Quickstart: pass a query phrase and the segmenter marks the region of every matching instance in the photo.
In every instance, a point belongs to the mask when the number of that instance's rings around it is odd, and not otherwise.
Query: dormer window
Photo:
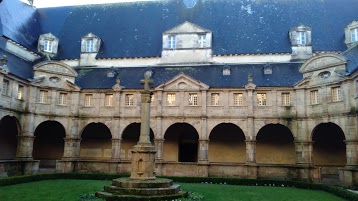
[[[171,49],[175,49],[176,47],[176,36],[175,35],[172,35],[168,36],[168,48]]]
[[[265,65],[263,71],[264,69],[264,74],[272,74],[272,66],[268,64]]]
[[[226,65],[225,65],[222,71],[223,75],[230,75],[231,71],[230,73],[230,67]]]
[[[57,40],[59,39],[50,33],[46,33],[48,34],[44,34],[40,35],[38,45],[38,51],[43,53],[44,54],[51,56],[53,56],[57,53],[59,40]]]
[[[205,48],[206,46],[206,34],[203,34],[199,35],[199,41],[198,39],[199,48]]]
[[[311,46],[311,28],[308,27],[304,25],[300,25],[291,29],[290,28],[289,34],[292,46]]]
[[[345,29],[345,42],[347,45],[349,49],[351,47],[358,42],[358,21],[354,21],[347,25],[347,27]]]
[[[81,52],[84,53],[96,53],[98,52],[100,47],[101,39],[95,35],[91,33],[88,34],[82,37],[81,48]]]
[[[353,42],[357,42],[358,40],[358,28],[353,28],[355,29],[351,29],[351,41]]]

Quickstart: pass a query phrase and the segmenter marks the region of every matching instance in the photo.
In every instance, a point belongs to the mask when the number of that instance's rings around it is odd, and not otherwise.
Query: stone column
[[[155,147],[157,151],[156,156],[156,161],[162,161],[163,159],[163,147],[164,139],[156,139],[154,140],[155,144]]]
[[[32,160],[33,158],[32,159],[33,146],[33,142],[35,137],[34,136],[24,135],[20,135],[16,137],[19,139],[18,140],[16,156],[17,159],[22,160]]]
[[[247,139],[249,140],[245,140],[246,146],[246,163],[256,163],[256,140],[252,139]]]
[[[209,140],[201,139],[199,139],[199,153],[198,162],[201,163],[208,163],[208,148]]]
[[[122,139],[114,138],[112,140],[112,154],[111,159],[116,161],[120,161],[120,157],[121,143]]]
[[[64,148],[64,152],[63,159],[71,160],[72,159],[77,159],[79,156],[79,151],[80,143],[81,139],[77,138],[66,137],[68,138],[64,138],[65,143]]]
[[[346,149],[347,161],[346,167],[347,166],[351,167],[358,166],[358,140],[347,140],[345,141],[346,145]]]
[[[295,141],[294,144],[295,142],[296,160],[296,164],[301,164],[301,165],[305,164],[308,165],[312,165],[312,160],[313,148],[312,144],[314,143],[311,141]]]

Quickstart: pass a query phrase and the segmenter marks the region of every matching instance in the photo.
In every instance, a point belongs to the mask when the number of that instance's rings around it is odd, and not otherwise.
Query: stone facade
[[[9,148],[1,148],[5,156],[0,159],[0,175],[24,174],[36,173],[44,169],[54,169],[58,172],[88,172],[129,173],[131,168],[132,148],[138,140],[140,123],[140,90],[136,88],[126,88],[121,86],[122,81],[111,66],[116,65],[144,67],[149,64],[154,73],[156,68],[168,63],[179,72],[167,81],[157,83],[153,91],[150,120],[151,130],[151,140],[156,150],[156,175],[185,176],[212,176],[250,178],[278,178],[322,182],[326,176],[338,176],[342,185],[349,186],[358,186],[358,120],[357,116],[358,98],[358,73],[345,74],[349,61],[339,52],[312,52],[312,47],[292,47],[293,54],[274,53],[264,54],[230,55],[212,55],[212,32],[187,22],[182,25],[163,33],[163,46],[162,57],[148,58],[130,58],[96,59],[97,52],[81,53],[79,60],[48,60],[34,65],[34,75],[32,80],[21,79],[3,70],[0,71],[0,84],[2,91],[0,102],[0,126],[10,135],[1,138],[1,142],[8,142],[11,136],[17,136],[16,153]],[[180,71],[204,63],[208,69],[215,64],[284,63],[294,63],[298,61],[302,63],[299,71],[303,78],[291,86],[259,86],[249,74],[245,86],[214,88]],[[76,83],[80,75],[103,68],[117,77],[115,86],[103,88],[80,88]],[[170,34],[179,34],[184,49],[165,49]],[[192,37],[197,37],[197,33],[205,33],[206,48],[191,46]],[[14,126],[8,126],[3,122],[13,122]],[[32,54],[27,52],[24,57]],[[17,51],[15,47],[10,51]],[[310,34],[311,30],[305,28]]]

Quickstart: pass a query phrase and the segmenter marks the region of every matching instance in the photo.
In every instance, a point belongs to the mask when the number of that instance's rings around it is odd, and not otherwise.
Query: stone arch
[[[329,122],[327,123],[321,123],[316,126],[312,131],[313,151],[313,164],[321,166],[344,166],[347,160],[346,153],[345,135],[341,127],[334,123]]]
[[[234,124],[230,123],[221,123],[214,127],[210,133],[209,138],[209,145],[208,156],[209,162],[239,162],[244,163],[246,159],[246,153],[245,136],[241,128]]]
[[[0,160],[10,160],[15,159],[16,155],[17,145],[17,136],[21,134],[20,125],[18,119],[15,117],[11,116],[7,115],[9,116],[4,116],[0,121]]]
[[[187,123],[175,123],[169,127],[166,131],[164,135],[164,144],[163,148],[164,158],[165,161],[186,162],[197,162],[198,158],[198,143],[199,135],[196,129],[191,125]]]
[[[267,124],[261,128],[257,134],[256,139],[256,163],[277,164],[295,164],[296,160],[294,141],[293,135],[289,128],[281,124]]]
[[[139,140],[140,134],[140,130],[141,124],[139,123],[131,123],[124,129],[122,134],[121,151],[120,150],[121,156],[119,157],[123,160],[129,160],[132,158],[131,155],[131,151],[134,145],[136,145]],[[150,127],[150,139],[152,144],[155,145],[153,144],[154,140],[154,133],[152,129]]]
[[[33,156],[34,160],[40,160],[40,168],[56,168],[56,160],[61,160],[63,156],[64,150],[64,138],[66,137],[66,133],[65,129],[62,124],[56,121],[52,121],[48,120],[41,123],[36,127],[34,134],[35,137],[33,145]]]
[[[111,158],[112,154],[112,143],[111,138],[112,140],[112,135],[109,128],[104,124],[102,123],[91,123],[87,125],[86,125],[82,131],[81,133],[80,154],[80,158],[83,159],[97,159],[95,160],[107,159]]]

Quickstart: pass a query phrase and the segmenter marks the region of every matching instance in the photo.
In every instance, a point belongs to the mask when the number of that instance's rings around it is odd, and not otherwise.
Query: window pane
[[[85,106],[88,107],[92,105],[92,94],[86,94],[85,97]]]
[[[258,105],[263,106],[267,105],[266,104],[266,93],[258,93],[257,96]]]
[[[319,103],[318,100],[318,90],[315,90],[310,92],[311,104],[318,104]]]
[[[23,95],[24,87],[20,85],[18,85],[17,98],[18,99],[22,100],[23,99]]]
[[[105,97],[105,106],[112,106],[113,104],[113,95],[111,94],[106,94]]]
[[[234,105],[237,106],[243,106],[243,94],[241,93],[235,93],[234,96]]]
[[[339,87],[334,87],[331,89],[332,95],[332,101],[334,102],[341,101],[341,88]]]
[[[48,92],[43,90],[40,90],[39,101],[41,103],[47,103],[48,101]]]
[[[191,94],[189,94],[189,106],[197,106],[198,104],[198,95],[195,93]]]
[[[170,106],[174,106],[175,104],[175,93],[168,93],[167,96],[167,104]]]
[[[4,95],[8,95],[9,91],[9,83],[11,83],[7,80],[3,80],[2,93]]]
[[[125,96],[125,100],[126,106],[133,106],[134,104],[134,95],[132,94],[126,94]]]
[[[216,106],[220,105],[219,104],[219,93],[214,93],[212,94],[211,95],[211,105]]]
[[[67,94],[65,93],[60,93],[59,98],[59,104],[62,105],[66,105],[67,103]]]
[[[290,106],[290,93],[282,93],[282,105],[285,106]]]

